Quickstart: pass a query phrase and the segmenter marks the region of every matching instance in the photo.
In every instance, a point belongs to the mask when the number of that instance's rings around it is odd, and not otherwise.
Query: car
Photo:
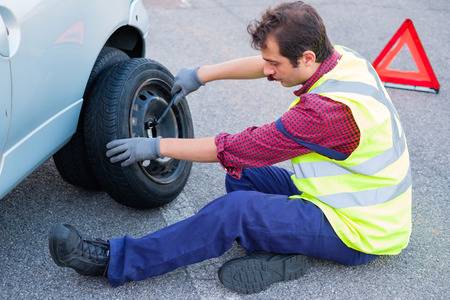
[[[150,18],[141,0],[78,1],[19,0],[0,0],[0,200],[36,168],[52,156],[58,171],[65,181],[80,188],[105,191],[115,200],[124,205],[137,208],[149,208],[161,206],[175,199],[185,185],[193,163],[167,158],[146,161],[122,168],[119,164],[111,164],[105,155],[107,143],[118,138],[141,137],[163,137],[192,138],[194,134],[192,120],[186,98],[171,107],[171,90],[174,78],[170,71],[161,64],[146,57],[146,40],[149,31]],[[159,118],[167,107],[168,113],[157,124],[153,121]]]

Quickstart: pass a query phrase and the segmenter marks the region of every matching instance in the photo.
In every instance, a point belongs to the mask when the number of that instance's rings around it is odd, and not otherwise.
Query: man
[[[266,77],[286,87],[301,86],[295,93],[297,98],[286,113],[275,122],[259,127],[251,127],[237,134],[221,133],[215,137],[194,139],[135,138],[111,141],[107,146],[107,155],[113,163],[120,163],[124,168],[139,161],[165,157],[202,162],[220,162],[227,171],[226,182],[227,194],[211,202],[192,217],[138,239],[127,236],[107,241],[85,240],[71,225],[57,225],[52,228],[49,239],[51,257],[60,266],[69,267],[84,275],[106,275],[111,284],[116,286],[132,280],[140,280],[168,272],[179,267],[222,255],[236,239],[249,254],[245,257],[234,259],[224,264],[219,271],[219,279],[227,288],[244,293],[259,292],[275,282],[297,278],[305,272],[309,257],[331,260],[346,265],[359,265],[373,260],[378,255],[396,255],[407,246],[411,230],[411,184],[408,152],[405,138],[395,109],[371,64],[350,49],[331,45],[321,18],[312,7],[296,0],[267,10],[259,21],[252,22],[248,28],[254,47],[262,52],[260,56],[243,58],[216,65],[206,65],[196,69],[183,69],[176,77],[172,93],[180,99],[210,81],[225,79],[250,79]],[[292,159],[294,173],[269,165]]]

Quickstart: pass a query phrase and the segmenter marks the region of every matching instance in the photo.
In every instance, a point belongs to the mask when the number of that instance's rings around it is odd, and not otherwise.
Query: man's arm
[[[250,57],[240,58],[217,64],[211,65],[204,65],[197,70],[197,74],[198,78],[202,84],[216,80],[233,79],[255,79],[265,77],[263,70],[264,61],[261,56],[252,56]],[[201,162],[217,162],[217,151],[214,137],[207,138],[187,139],[177,139],[171,138],[161,139],[160,144],[160,152],[161,156],[165,156],[177,159]]]
[[[274,164],[312,151],[281,134],[273,122],[259,127],[253,126],[239,133],[233,134],[222,133],[215,137],[193,139],[155,138],[136,138],[116,140],[108,143],[106,156],[110,158],[112,163],[120,162],[123,167],[136,162],[155,159],[161,156],[171,157],[182,160],[188,160],[200,162],[220,162],[230,175],[238,177],[243,167],[260,167]],[[350,155],[359,144],[360,134],[349,107],[319,95],[313,94],[302,96],[302,101],[282,116],[282,122],[287,131],[297,138]]]
[[[161,137],[155,138],[146,138],[138,137],[136,138],[119,139],[109,142],[106,146],[107,150],[106,155],[110,159],[111,163],[121,162],[121,166],[125,167],[137,162],[155,159],[159,157],[169,157],[177,159],[201,162],[218,162],[217,151],[215,143],[215,138],[211,137],[206,138],[188,139],[166,138],[162,139]]]
[[[175,78],[171,93],[174,98],[175,105],[185,97],[195,91],[208,82],[226,79],[255,79],[264,77],[264,61],[261,56],[253,56],[233,60],[213,65],[205,65],[198,68],[185,68],[179,71]]]
[[[263,70],[264,61],[261,56],[252,56],[233,60],[213,65],[205,65],[199,68],[197,73],[200,80],[203,84],[213,81],[217,80],[230,79],[255,79],[265,77]]]
[[[214,137],[206,137],[208,138],[185,139],[167,138],[161,139],[160,144],[160,152],[161,156],[169,157],[181,160],[186,160],[200,162],[217,162],[217,151],[215,143]]]

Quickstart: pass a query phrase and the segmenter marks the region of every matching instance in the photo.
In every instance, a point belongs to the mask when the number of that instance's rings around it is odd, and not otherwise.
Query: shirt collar
[[[319,67],[313,75],[302,85],[300,87],[298,90],[294,91],[294,94],[299,97],[303,94],[307,92],[315,82],[325,74],[332,70],[337,64],[337,63],[341,56],[342,55],[335,50],[334,50],[332,54],[327,57],[320,65]]]

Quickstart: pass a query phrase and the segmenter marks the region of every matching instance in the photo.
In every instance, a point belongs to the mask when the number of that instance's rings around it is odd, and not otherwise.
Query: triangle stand
[[[439,93],[440,85],[435,75],[425,51],[412,22],[410,19],[406,19],[394,35],[374,61],[373,66],[384,83],[386,87],[405,89],[426,92]],[[407,46],[419,71],[406,71],[388,68],[405,44]]]

